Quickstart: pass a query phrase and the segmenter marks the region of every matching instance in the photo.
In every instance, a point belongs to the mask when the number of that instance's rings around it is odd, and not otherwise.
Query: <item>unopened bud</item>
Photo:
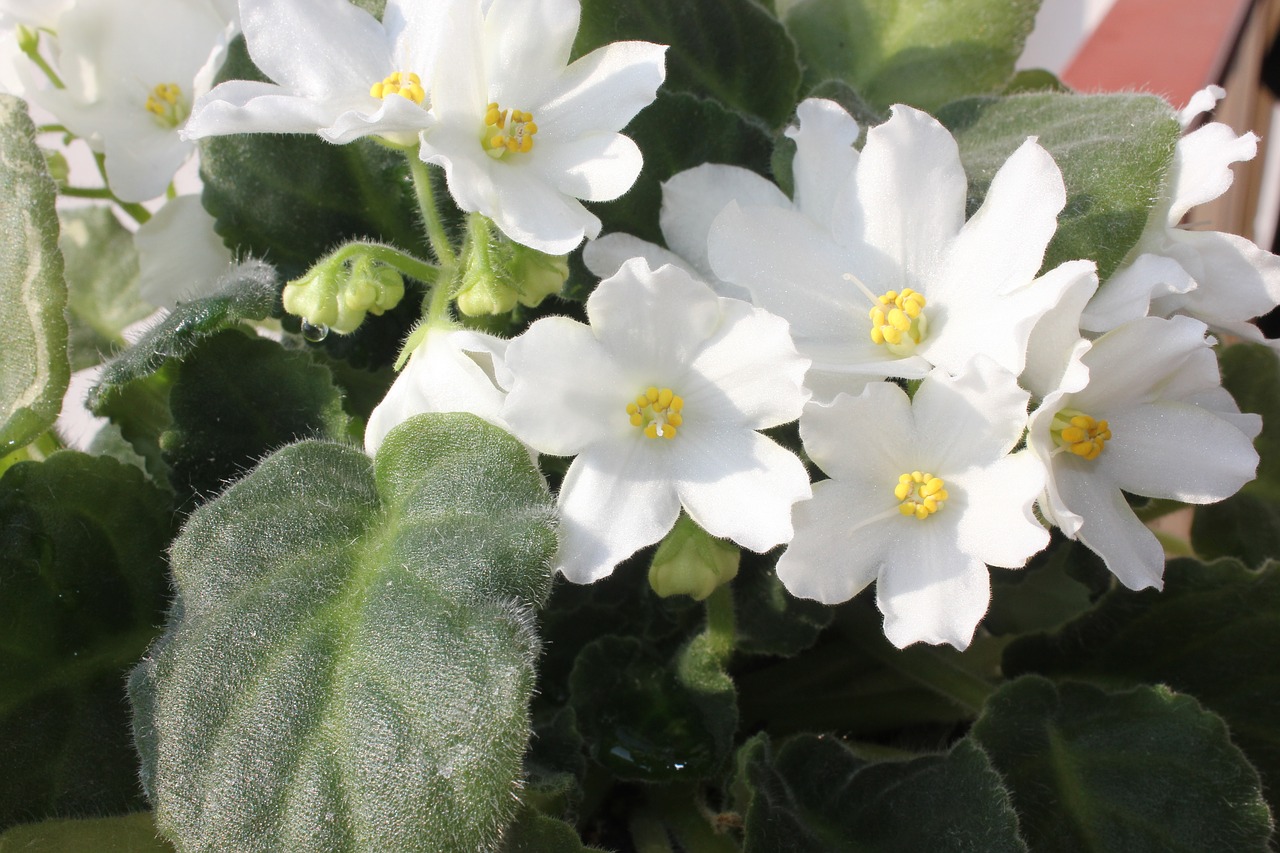
[[[706,599],[719,587],[731,581],[739,572],[740,550],[730,542],[716,538],[707,533],[686,515],[681,514],[676,524],[662,541],[653,557],[649,572],[650,587],[661,597],[688,595],[699,601]]]

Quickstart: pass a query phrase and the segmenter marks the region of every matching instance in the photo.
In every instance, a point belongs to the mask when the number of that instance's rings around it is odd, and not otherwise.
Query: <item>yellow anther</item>
[[[872,325],[870,336],[873,343],[885,346],[896,355],[904,356],[913,353],[915,347],[924,337],[927,327],[926,319],[923,313],[926,301],[923,295],[910,289],[900,291],[889,290],[878,298],[877,303],[868,311]]]
[[[631,425],[642,429],[644,435],[649,438],[673,439],[677,433],[677,428],[683,425],[683,417],[680,413],[683,408],[683,400],[670,389],[649,386],[625,407]]]
[[[895,498],[899,501],[898,510],[904,516],[912,516],[922,520],[942,509],[949,497],[943,480],[927,472],[914,471],[900,475],[894,489]]]
[[[398,95],[412,102],[421,106],[426,98],[426,93],[421,83],[421,79],[416,73],[395,71],[388,75],[381,81],[373,84],[370,89],[370,96],[380,99]]]
[[[1056,445],[1061,449],[1088,460],[1096,459],[1101,453],[1106,443],[1112,437],[1108,422],[1104,419],[1099,420],[1076,410],[1063,410],[1056,414],[1050,426],[1050,433]]]
[[[190,112],[190,104],[183,98],[181,88],[175,83],[160,83],[153,87],[144,104],[144,108],[155,117],[156,123],[167,129],[173,129],[185,122]]]
[[[488,154],[495,158],[500,158],[509,153],[527,153],[533,149],[533,136],[539,131],[531,113],[515,109],[503,110],[497,102],[490,102],[486,107],[484,118],[484,127],[481,134],[482,145]]]

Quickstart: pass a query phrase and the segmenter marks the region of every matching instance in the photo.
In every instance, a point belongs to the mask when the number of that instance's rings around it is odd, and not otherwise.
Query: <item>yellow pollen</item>
[[[1064,409],[1056,414],[1050,426],[1050,433],[1058,447],[1087,460],[1094,460],[1101,454],[1106,442],[1112,438],[1108,423],[1105,419],[1099,420],[1076,410]]]
[[[650,386],[625,406],[631,425],[642,429],[644,435],[649,438],[673,439],[677,433],[677,428],[683,424],[682,410],[684,401],[670,389]]]
[[[393,96],[398,95],[419,105],[423,104],[426,94],[418,74],[410,72],[406,73],[396,71],[386,77],[381,81],[373,84],[370,89],[370,95],[375,98],[383,99]]]
[[[496,159],[504,156],[509,153],[527,153],[532,150],[535,134],[539,131],[531,113],[514,109],[502,110],[497,102],[492,102],[487,105],[481,139],[483,146],[488,154]]]
[[[186,120],[190,113],[190,105],[184,97],[181,88],[175,83],[161,83],[153,87],[144,104],[146,111],[152,114],[157,124],[167,129],[176,128]]]
[[[873,325],[870,334],[872,342],[884,346],[896,355],[910,355],[927,332],[927,323],[923,310],[927,301],[922,294],[908,288],[900,292],[891,290],[877,298],[878,303],[868,312]]]
[[[922,520],[942,509],[949,497],[943,480],[929,473],[918,471],[901,474],[894,490],[894,496],[900,501],[898,509],[903,516],[913,516],[918,519]]]

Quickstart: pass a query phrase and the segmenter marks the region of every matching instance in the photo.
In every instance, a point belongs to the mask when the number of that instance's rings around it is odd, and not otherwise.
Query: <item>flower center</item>
[[[183,95],[181,88],[175,83],[162,83],[156,85],[149,94],[145,103],[145,109],[152,114],[156,123],[166,129],[174,129],[184,123],[189,116],[191,107],[190,102]]]
[[[925,296],[909,288],[901,291],[890,290],[878,297],[869,314],[872,324],[870,335],[873,342],[882,345],[894,355],[910,356],[927,332],[927,320],[923,310],[926,304]]]
[[[386,77],[381,81],[373,84],[370,89],[370,95],[375,98],[384,99],[398,95],[421,106],[425,99],[426,94],[418,74],[410,72],[403,73],[396,71]]]
[[[914,471],[901,475],[894,490],[895,497],[900,501],[898,509],[903,516],[913,516],[918,519],[922,520],[942,509],[949,496],[943,480],[928,473]]]
[[[1050,426],[1050,433],[1057,446],[1085,459],[1090,460],[1097,458],[1112,435],[1107,420],[1098,420],[1077,410],[1065,409],[1056,414]]]
[[[534,141],[533,137],[539,131],[531,113],[513,109],[509,110],[501,110],[497,102],[491,102],[487,106],[484,122],[482,142],[487,154],[496,159],[502,157],[508,153],[527,153],[532,149]]]
[[[633,426],[641,428],[647,438],[656,438],[673,439],[683,422],[682,411],[684,402],[682,398],[674,394],[670,388],[659,388],[651,385],[625,407]]]

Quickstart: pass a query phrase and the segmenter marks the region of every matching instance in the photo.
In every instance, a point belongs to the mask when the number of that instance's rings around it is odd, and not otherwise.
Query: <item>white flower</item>
[[[504,389],[511,382],[504,361],[508,341],[493,336],[455,327],[429,328],[383,400],[372,412],[365,431],[365,451],[373,457],[391,429],[415,415],[430,412],[469,412],[506,431],[511,431],[500,413],[506,395]]]
[[[1029,138],[996,173],[981,208],[965,222],[967,183],[955,141],[944,127],[923,112],[898,105],[889,121],[870,130],[864,148],[841,184],[797,180],[798,194],[806,190],[819,199],[811,208],[829,211],[824,222],[790,209],[730,205],[715,219],[709,239],[711,265],[719,277],[748,288],[757,304],[790,320],[798,349],[815,361],[806,383],[820,399],[831,399],[834,389],[888,376],[920,379],[935,365],[957,375],[979,355],[986,355],[1015,376],[1024,368],[1028,338],[1034,325],[1087,269],[1065,265],[1036,278],[1066,198],[1061,176],[1049,153]],[[826,146],[837,150],[848,145],[843,137]]]
[[[927,375],[912,400],[894,383],[870,383],[857,398],[841,394],[830,405],[810,404],[799,422],[805,450],[831,479],[815,484],[813,500],[796,506],[794,539],[777,564],[777,575],[791,593],[832,604],[849,599],[874,581],[888,639],[900,648],[915,642],[949,643],[961,650],[967,646],[990,601],[988,565],[1018,569],[1048,542],[1048,533],[1034,518],[1032,507],[1044,484],[1043,467],[1027,452],[1009,454],[1022,436],[1028,396],[1008,373],[982,358],[971,371],[954,378],[939,369]]]
[[[483,10],[479,2],[461,2],[452,8],[437,73],[431,91],[436,124],[424,137],[421,158],[445,168],[449,190],[461,209],[489,216],[510,239],[551,255],[567,254],[586,237],[596,237],[602,224],[579,201],[608,201],[628,191],[639,173],[643,159],[637,145],[618,132],[653,98],[664,77],[664,47],[637,41],[606,45],[567,65],[580,15],[579,0],[494,0]]]
[[[808,476],[799,459],[756,431],[798,418],[805,399],[800,382],[808,362],[795,352],[784,321],[741,301],[722,298],[675,266],[652,271],[639,258],[599,285],[587,302],[590,327],[561,316],[539,320],[509,345],[506,362],[513,379],[502,413],[514,435],[538,451],[554,455],[576,455],[558,494],[561,540],[557,568],[575,583],[602,579],[633,552],[662,538],[675,523],[682,507],[706,532],[761,552],[791,539],[791,505],[810,496]]]
[[[140,296],[154,306],[172,309],[178,302],[208,296],[233,262],[232,255],[214,231],[214,220],[203,207],[199,195],[185,195],[171,199],[134,233],[134,241],[138,255]]]
[[[382,22],[346,0],[241,0],[242,25],[251,58],[274,83],[237,80],[222,83],[198,101],[184,134],[189,138],[239,133],[313,133],[341,145],[367,135],[379,135],[399,145],[414,145],[419,132],[430,124],[426,95],[436,66],[441,23],[452,0],[388,0]]]
[[[193,98],[208,84],[229,35],[228,23],[209,0],[80,0],[59,19],[57,67],[66,89],[51,89],[36,79],[41,73],[32,67],[26,71],[28,96],[89,143],[94,150],[104,154],[109,187],[124,201],[145,201],[163,193],[180,166],[194,152],[194,145],[180,138],[179,130],[191,109]]]
[[[1241,414],[1228,392],[1221,387],[1216,355],[1206,342],[1204,324],[1188,317],[1167,318],[1141,318],[1123,325],[1097,339],[1082,359],[1090,380],[1080,391],[1059,390],[1048,395],[1029,421],[1028,446],[1048,467],[1049,477],[1040,506],[1044,517],[1097,553],[1124,585],[1132,589],[1162,586],[1164,553],[1154,534],[1137,519],[1123,493],[1202,504],[1227,498],[1254,477],[1259,458],[1250,441],[1262,427],[1258,415]]]
[[[1280,302],[1280,259],[1241,236],[1213,231],[1183,229],[1178,226],[1189,210],[1219,197],[1233,184],[1232,164],[1254,158],[1258,139],[1252,132],[1239,136],[1226,124],[1211,122],[1185,136],[1177,143],[1167,196],[1152,211],[1146,230],[1130,254],[1132,260],[1105,283],[1082,317],[1083,327],[1099,333],[1147,314],[1166,317],[1178,314],[1196,317],[1214,329],[1262,342],[1263,334],[1248,320],[1267,313]],[[1180,116],[1184,128],[1226,94],[1220,87],[1212,86],[1198,93]]]

